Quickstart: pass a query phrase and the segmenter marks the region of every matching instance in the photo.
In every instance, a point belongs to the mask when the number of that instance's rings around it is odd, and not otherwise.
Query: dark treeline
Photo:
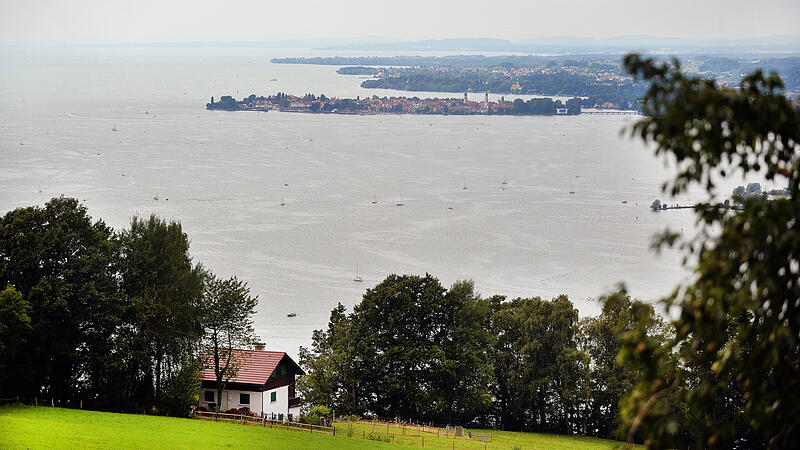
[[[76,199],[53,198],[43,207],[17,208],[0,219],[0,354],[0,399],[20,397],[26,401],[52,399],[55,405],[118,411],[185,415],[198,398],[199,349],[206,345],[204,324],[226,315],[207,295],[207,289],[222,282],[190,257],[188,239],[178,222],[166,221],[154,216],[143,219],[134,216],[128,229],[114,231],[101,220],[93,220]],[[246,314],[252,314],[252,308],[238,308],[245,333],[250,330]],[[234,278],[228,281],[252,302],[246,286]]]
[[[306,401],[329,407],[338,414],[375,415],[386,418],[522,430],[615,437],[619,399],[636,384],[636,372],[616,362],[621,333],[643,326],[654,339],[665,340],[666,328],[652,306],[630,298],[623,290],[603,299],[602,314],[580,320],[577,311],[566,295],[549,300],[536,297],[509,300],[499,296],[483,298],[476,294],[472,282],[458,282],[446,290],[434,276],[391,275],[373,289],[369,289],[350,314],[341,304],[332,311],[327,329],[314,331],[312,349],[301,349],[300,359],[308,374],[301,382],[301,390]]]
[[[607,102],[623,109],[636,109],[638,99],[645,93],[647,86],[637,85],[630,80],[620,83],[602,83],[587,75],[570,73],[562,70],[545,73],[534,73],[512,77],[500,72],[481,70],[442,71],[426,68],[397,69],[391,75],[375,79],[363,80],[361,87],[372,88],[428,92],[487,92],[503,94],[524,94],[559,95],[587,97],[584,101],[584,107],[602,106]]]

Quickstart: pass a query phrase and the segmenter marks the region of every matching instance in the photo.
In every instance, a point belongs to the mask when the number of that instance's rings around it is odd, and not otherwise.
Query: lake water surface
[[[541,296],[568,294],[584,316],[600,309],[593,299],[624,281],[634,296],[654,302],[687,276],[676,251],[656,255],[649,249],[651,236],[666,227],[691,229],[694,220],[690,210],[653,213],[648,208],[670,172],[644,145],[618,134],[635,118],[612,116],[535,117],[469,116],[355,116],[205,111],[204,105],[212,96],[310,92],[332,96],[411,95],[415,94],[360,89],[360,78],[336,75],[336,67],[269,64],[272,56],[296,56],[299,52],[268,49],[40,49],[8,48],[0,51],[0,213],[62,195],[81,198],[91,215],[118,229],[126,226],[135,213],[180,220],[191,239],[191,255],[221,276],[239,275],[261,299],[255,327],[270,348],[296,354],[298,345],[309,345],[312,329],[325,327],[330,310],[339,302],[352,307],[366,290],[391,273],[432,273],[446,285],[460,279],[472,279],[482,295]],[[353,282],[357,270],[364,283]]]

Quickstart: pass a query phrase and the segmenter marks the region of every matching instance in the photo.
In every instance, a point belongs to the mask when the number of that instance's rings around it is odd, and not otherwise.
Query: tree
[[[466,424],[487,411],[490,401],[491,366],[488,353],[490,338],[488,328],[489,304],[476,295],[472,282],[458,282],[446,291],[437,279],[427,274],[425,276],[391,275],[367,292],[350,315],[340,303],[331,313],[328,329],[314,331],[312,350],[301,349],[300,360],[307,373],[300,383],[304,400],[311,404],[327,406],[338,414],[371,413],[379,416]]]
[[[3,380],[8,372],[14,370],[10,365],[12,355],[16,355],[20,348],[26,341],[31,328],[29,315],[31,311],[30,305],[23,299],[21,294],[12,285],[8,285],[0,294],[0,375],[0,393],[4,393]]]
[[[234,277],[226,280],[217,279],[215,275],[209,275],[205,281],[201,310],[204,332],[202,356],[203,364],[213,367],[217,386],[217,398],[220,399],[228,381],[236,376],[242,363],[247,362],[233,356],[235,350],[252,344],[257,340],[253,327],[253,316],[258,303],[258,296],[251,296],[246,283]]]
[[[84,207],[75,199],[61,197],[51,199],[42,207],[17,208],[0,219],[0,286],[12,285],[30,307],[30,330],[24,350],[8,356],[14,360],[13,367],[3,374],[5,395],[15,394],[27,397],[45,394],[62,403],[84,396],[91,399],[104,388],[104,380],[107,374],[104,359],[112,350],[113,337],[118,333],[125,300],[118,293],[118,284],[113,272],[115,247],[111,241],[112,231],[101,220],[93,221]]]
[[[800,372],[800,281],[800,220],[800,125],[798,110],[782,94],[781,78],[758,71],[744,77],[738,89],[719,88],[713,80],[684,76],[677,61],[659,64],[636,55],[627,55],[623,65],[638,80],[650,81],[650,86],[640,105],[646,116],[632,128],[632,134],[655,144],[656,154],[676,161],[678,173],[663,188],[674,197],[696,184],[705,188],[709,202],[694,209],[701,229],[695,237],[681,241],[678,234],[667,231],[660,236],[659,245],[679,245],[695,263],[693,282],[678,288],[664,300],[664,306],[674,308],[678,316],[672,323],[676,338],[664,345],[646,336],[641,329],[629,331],[620,357],[638,365],[642,375],[636,388],[627,399],[622,418],[630,429],[629,438],[640,434],[650,448],[682,445],[678,419],[671,413],[674,400],[685,400],[693,412],[698,434],[694,444],[700,447],[756,447],[762,437],[772,447],[796,446],[800,426]],[[715,180],[736,172],[762,174],[767,180],[786,181],[790,195],[774,199],[757,198],[743,205],[740,211],[726,209],[716,198]],[[682,363],[673,367],[664,356],[675,348]]]
[[[586,433],[607,438],[620,438],[619,434],[615,433],[619,411],[619,403],[623,396],[634,389],[637,381],[637,374],[632,368],[621,363],[617,358],[622,346],[622,335],[640,326],[644,327],[647,334],[651,336],[658,336],[663,342],[667,338],[662,334],[665,326],[662,319],[656,314],[653,306],[638,300],[632,300],[623,289],[599,299],[602,304],[602,310],[600,315],[583,319],[580,324],[581,330],[581,341],[580,346],[591,358],[591,380],[587,394],[590,410],[586,422]]]
[[[491,338],[487,325],[490,312],[489,303],[475,293],[473,281],[460,281],[453,284],[445,295],[445,305],[455,312],[451,317],[452,323],[443,323],[448,332],[440,343],[442,353],[442,357],[433,368],[435,374],[432,389],[439,393],[436,417],[446,419],[446,423],[468,424],[488,409],[491,403],[491,399],[489,387],[493,368],[487,350],[490,346]]]
[[[196,345],[203,333],[200,310],[204,273],[202,266],[193,264],[189,252],[189,241],[179,222],[167,222],[152,214],[147,220],[133,217],[129,230],[124,230],[119,236],[120,255],[118,264],[123,292],[132,301],[126,319],[132,326],[128,331],[124,347],[129,355],[128,370],[133,395],[144,405],[161,400],[163,378],[171,376],[179,370],[190,355],[196,355]]]
[[[307,374],[298,381],[298,389],[305,403],[326,406],[338,414],[343,415],[360,414],[364,412],[365,403],[362,393],[363,372],[360,368],[361,361],[356,350],[358,344],[352,316],[346,314],[346,308],[340,303],[331,312],[327,330],[314,330],[311,350],[301,347],[299,354],[299,362]]]
[[[566,296],[560,296],[550,301],[539,298],[519,298],[505,302],[495,300],[491,320],[491,332],[497,336],[492,354],[495,370],[494,393],[501,425],[505,429],[570,433],[576,432],[579,424],[580,407],[584,402],[588,379],[588,355],[577,349],[578,325],[578,312]]]

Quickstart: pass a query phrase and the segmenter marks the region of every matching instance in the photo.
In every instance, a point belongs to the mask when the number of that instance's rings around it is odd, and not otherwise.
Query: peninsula
[[[224,95],[217,101],[212,97],[210,103],[206,103],[206,110],[243,111],[265,111],[276,110],[286,112],[321,113],[359,115],[397,114],[445,115],[576,115],[581,113],[581,98],[570,99],[564,102],[550,98],[534,98],[526,101],[521,99],[507,101],[503,98],[493,102],[488,100],[488,93],[481,102],[468,100],[466,92],[463,98],[431,98],[421,99],[417,97],[380,97],[376,96],[361,98],[331,98],[321,95],[307,94],[302,97],[281,93],[264,97],[253,94],[240,100]]]

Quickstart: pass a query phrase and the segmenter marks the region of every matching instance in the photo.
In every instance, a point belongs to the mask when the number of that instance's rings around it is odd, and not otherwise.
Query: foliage
[[[315,406],[309,410],[309,414],[305,415],[306,422],[315,425],[320,425],[322,418],[330,419],[332,412],[328,407],[324,406]]]
[[[198,361],[191,356],[190,359],[181,363],[176,371],[172,372],[165,381],[163,391],[157,402],[159,414],[178,417],[188,417],[192,407],[198,404],[200,392],[199,367]]]
[[[11,356],[18,354],[27,340],[31,328],[30,321],[31,306],[23,299],[22,294],[9,284],[0,294],[0,373],[9,374],[9,366],[12,362]],[[4,377],[0,376],[0,392],[3,392],[2,383]]]
[[[83,393],[103,393],[107,374],[103,364],[104,357],[111,352],[112,337],[117,333],[124,302],[118,294],[117,282],[112,269],[115,251],[111,241],[112,231],[101,221],[94,222],[77,200],[62,197],[52,199],[43,207],[16,208],[0,219],[0,286],[13,285],[30,308],[30,331],[26,336],[27,344],[6,355],[13,363],[13,370],[3,371],[0,396],[18,395],[29,397],[45,393],[58,401],[67,401]]]
[[[771,447],[791,447],[800,433],[800,405],[794,399],[800,398],[800,282],[800,224],[796,216],[800,208],[800,123],[797,110],[782,94],[781,78],[757,71],[743,78],[739,89],[719,88],[714,81],[684,75],[678,62],[660,63],[631,54],[624,59],[625,68],[636,77],[651,83],[641,105],[647,116],[634,126],[631,133],[655,144],[656,154],[676,161],[678,172],[663,188],[674,196],[697,184],[706,188],[710,203],[696,209],[700,230],[697,236],[681,242],[675,233],[666,232],[658,239],[658,245],[679,245],[696,263],[693,282],[674,291],[663,303],[677,312],[672,325],[676,337],[665,346],[637,330],[629,331],[620,357],[638,365],[642,377],[625,404],[623,416],[631,437],[639,433],[650,447],[690,445],[701,447],[758,447],[764,438]],[[786,181],[790,196],[772,199],[755,198],[735,212],[716,201],[715,180],[736,172],[762,174],[767,180]],[[687,422],[674,412],[676,402],[686,402]],[[696,426],[696,432],[688,437],[681,434],[683,422]],[[672,348],[676,351],[681,364],[672,364]]]
[[[356,341],[351,317],[347,317],[345,307],[339,304],[331,313],[327,331],[315,330],[313,334],[311,351],[301,346],[299,353],[299,364],[306,369],[307,374],[297,382],[297,388],[301,396],[306,403],[326,406],[340,414],[351,414],[364,410],[360,400],[360,382],[358,364],[354,350]]]
[[[583,319],[580,323],[580,348],[591,357],[590,381],[589,385],[590,411],[584,423],[584,432],[603,437],[618,439],[624,437],[615,432],[619,410],[619,403],[623,396],[632,391],[637,381],[638,374],[631,367],[621,364],[617,357],[622,345],[622,335],[642,326],[644,334],[666,342],[666,326],[661,318],[656,315],[653,306],[630,298],[624,290],[613,293],[598,300],[603,304],[600,315]]]
[[[566,296],[561,296],[550,301],[534,298],[518,298],[508,302],[501,302],[499,297],[495,299],[491,321],[492,334],[497,336],[492,355],[495,366],[495,392],[497,413],[504,428],[510,429],[572,433],[578,430],[578,410],[587,390],[589,357],[577,348],[578,322],[578,313]]]
[[[174,375],[188,357],[197,353],[196,344],[202,333],[200,301],[202,293],[204,273],[202,266],[193,264],[188,252],[189,240],[178,222],[167,222],[152,214],[147,220],[133,217],[129,230],[123,230],[118,237],[119,247],[119,268],[122,290],[131,303],[128,319],[133,326],[126,337],[128,346],[135,351],[127,371],[138,387],[136,394],[146,406],[149,398],[158,399],[161,395],[163,379]]]
[[[0,366],[0,397],[53,398],[56,404],[125,411],[150,412],[185,416],[198,399],[197,356],[204,323],[217,324],[221,322],[201,317],[204,270],[190,259],[188,239],[177,222],[167,222],[151,215],[146,221],[134,216],[129,229],[116,233],[100,221],[93,221],[76,199],[53,198],[43,207],[17,208],[0,218],[0,282],[7,287],[0,295]],[[234,278],[222,284],[235,290],[245,287]],[[236,321],[253,308],[231,314]]]
[[[308,374],[299,384],[304,400],[327,406],[340,413],[364,412],[368,410],[385,417],[411,417],[444,421],[468,421],[488,406],[490,365],[486,351],[490,338],[484,324],[489,311],[486,303],[474,294],[472,282],[458,282],[447,292],[433,276],[392,275],[368,292],[350,315],[341,304],[332,311],[328,329],[314,331],[312,350],[302,349],[300,359]]]
[[[244,348],[254,343],[257,338],[254,331],[252,317],[258,304],[258,296],[251,296],[246,283],[234,277],[226,280],[217,279],[215,275],[209,273],[205,278],[200,310],[204,332],[201,342],[202,348],[202,364],[214,369],[217,388],[217,398],[221,398],[228,381],[236,376],[242,363],[234,357],[234,349]]]

